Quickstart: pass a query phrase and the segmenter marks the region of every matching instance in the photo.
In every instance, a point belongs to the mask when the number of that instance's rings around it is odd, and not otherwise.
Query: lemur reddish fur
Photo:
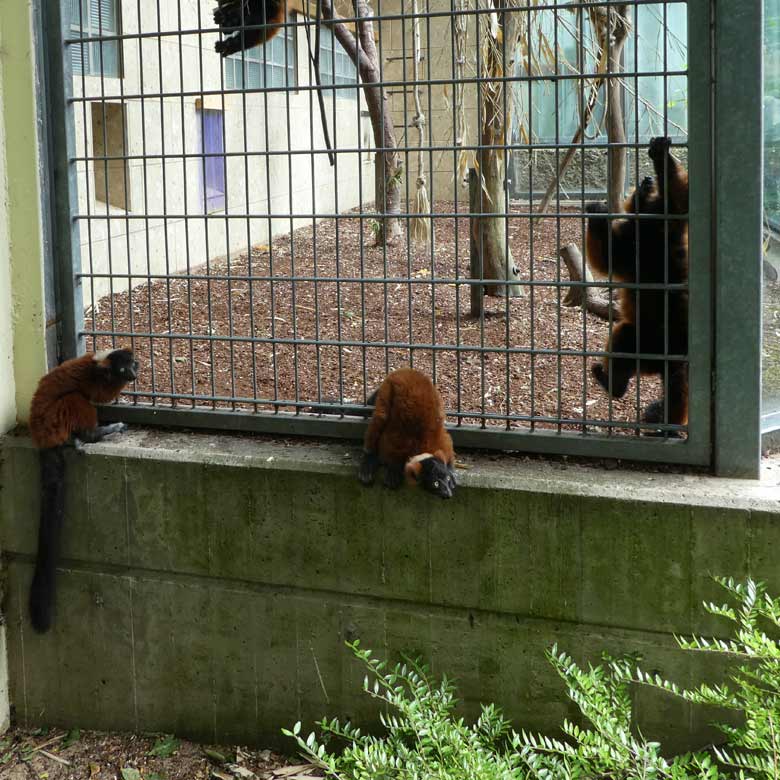
[[[44,449],[58,446],[67,442],[73,433],[96,428],[98,424],[97,410],[93,404],[108,403],[117,398],[126,382],[105,381],[106,361],[96,362],[92,353],[64,362],[42,378],[32,400],[29,424],[31,436],[37,447]]]
[[[422,453],[430,453],[446,464],[452,466],[455,456],[451,437],[444,427],[445,415],[441,398],[431,379],[420,372],[410,368],[402,368],[388,375],[376,393],[374,413],[365,435],[364,446],[366,451],[376,452],[383,464],[404,465],[410,458]]]

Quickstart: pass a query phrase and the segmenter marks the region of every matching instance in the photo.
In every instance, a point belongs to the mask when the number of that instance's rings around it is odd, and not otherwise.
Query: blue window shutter
[[[224,133],[222,112],[217,110],[202,110],[203,152],[207,155],[219,155],[204,157],[204,167],[205,191],[204,195],[206,212],[225,210],[225,165],[224,150]]]

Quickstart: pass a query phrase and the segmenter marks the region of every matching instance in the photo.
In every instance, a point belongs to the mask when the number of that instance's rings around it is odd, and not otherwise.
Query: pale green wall
[[[0,429],[8,429],[17,419],[26,420],[32,394],[39,378],[46,370],[41,224],[36,115],[31,2],[0,2],[0,329],[3,334],[0,338]],[[7,380],[10,361],[14,362],[12,382]]]
[[[3,98],[4,58],[0,55],[0,432],[6,431],[13,427],[16,418],[15,387],[13,372],[13,333],[11,313],[10,274],[10,257],[8,239],[6,168],[6,152],[4,127]]]

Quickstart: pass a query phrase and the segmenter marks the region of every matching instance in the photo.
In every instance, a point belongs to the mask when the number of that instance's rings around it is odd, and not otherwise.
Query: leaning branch
[[[616,302],[610,299],[608,293],[588,285],[594,284],[594,280],[577,245],[571,243],[559,249],[559,254],[566,267],[572,282],[586,282],[587,286],[573,286],[569,288],[562,302],[567,307],[581,306],[594,315],[604,320],[611,320],[616,321],[619,317],[619,312]]]

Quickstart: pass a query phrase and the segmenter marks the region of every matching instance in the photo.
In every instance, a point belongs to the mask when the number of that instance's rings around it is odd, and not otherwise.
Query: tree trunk
[[[480,83],[481,116],[480,147],[477,155],[478,171],[481,183],[479,216],[473,222],[477,249],[481,254],[483,274],[486,279],[519,280],[519,272],[508,244],[505,186],[506,157],[504,148],[510,116],[511,99],[504,100],[504,46],[510,61],[506,70],[512,72],[514,60],[515,31],[517,13],[503,14],[498,10],[493,14],[481,16],[487,28],[484,34],[482,65],[482,75],[486,80]],[[521,285],[509,283],[508,288],[503,284],[485,285],[485,294],[498,297],[521,297],[523,293]],[[505,0],[491,0],[496,10]]]
[[[390,244],[401,235],[400,215],[401,211],[401,179],[402,169],[400,156],[396,150],[395,132],[386,91],[379,85],[381,80],[379,59],[373,35],[373,12],[367,0],[355,0],[355,9],[357,37],[349,30],[334,12],[332,0],[322,0],[323,18],[331,21],[334,34],[358,70],[372,126],[375,147],[379,150],[375,154],[375,208],[378,214],[379,228],[377,235],[377,244]]]

